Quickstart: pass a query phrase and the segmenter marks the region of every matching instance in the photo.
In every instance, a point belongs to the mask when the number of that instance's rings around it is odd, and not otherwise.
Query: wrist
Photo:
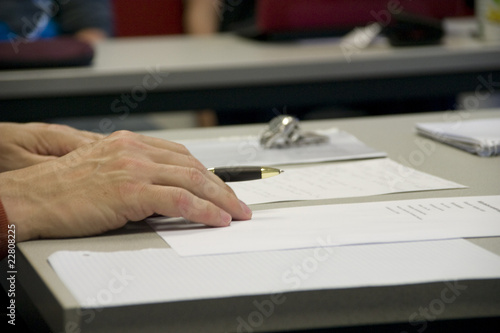
[[[21,189],[22,185],[15,181],[15,177],[10,177],[13,172],[7,172],[0,174],[0,201],[2,205],[3,211],[7,225],[6,224],[7,229],[11,225],[15,225],[16,235],[16,241],[19,242],[30,239],[29,233],[29,213],[24,204],[25,199],[23,198]],[[5,229],[2,229],[2,241],[4,236],[3,233]]]
[[[0,250],[0,259],[2,259],[6,257],[8,252],[8,231],[10,228],[8,219],[2,203],[1,198],[0,199],[0,245],[1,243]]]

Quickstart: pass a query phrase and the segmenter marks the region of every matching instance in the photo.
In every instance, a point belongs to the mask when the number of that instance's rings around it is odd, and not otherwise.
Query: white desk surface
[[[455,30],[445,37],[441,45],[420,47],[391,48],[385,40],[376,42],[368,48],[352,55],[352,61],[348,62],[338,40],[304,43],[266,43],[253,41],[229,34],[222,34],[211,37],[192,37],[186,36],[113,39],[97,44],[95,60],[90,67],[76,68],[5,71],[0,72],[0,99],[110,93],[130,91],[131,87],[141,85],[144,79],[151,71],[159,73],[165,77],[155,90],[160,91],[190,88],[211,88],[255,84],[272,84],[334,80],[394,77],[424,74],[435,74],[500,69],[500,43],[482,41],[471,36],[469,31]]]
[[[126,332],[166,330],[176,332],[224,332],[234,326],[234,318],[254,311],[252,303],[258,296],[114,308],[98,312],[88,325],[81,322],[89,317],[78,312],[78,304],[48,264],[47,257],[57,250],[77,250],[110,251],[169,247],[166,243],[144,223],[129,223],[125,228],[96,237],[66,240],[42,240],[19,243],[17,256],[19,269],[17,277],[18,286],[24,290],[54,331],[64,331],[64,325],[74,321],[83,332]],[[436,142],[434,151],[428,154],[421,151],[421,140],[426,140],[416,134],[414,126],[417,121],[457,121],[474,118],[500,117],[500,108],[488,111],[448,112],[318,121],[302,123],[305,129],[326,128],[334,126],[351,133],[374,148],[386,151],[390,158],[410,167],[469,186],[465,189],[461,189],[405,193],[344,199],[280,203],[253,206],[255,210],[290,206],[377,201],[434,197],[446,197],[500,194],[500,157],[482,158]],[[409,315],[439,295],[443,288],[443,282],[380,288],[363,288],[286,294],[288,301],[283,305],[255,331],[302,329],[309,327],[332,327],[407,322]],[[453,304],[447,304],[446,311],[436,315],[436,320],[500,316],[500,280],[466,281],[467,289]],[[252,134],[258,133],[265,124],[216,128],[163,131],[162,136],[171,139],[180,139]],[[491,251],[500,255],[500,238],[471,239],[471,241]],[[18,296],[19,304],[24,296]],[[417,160],[416,155],[425,156]]]

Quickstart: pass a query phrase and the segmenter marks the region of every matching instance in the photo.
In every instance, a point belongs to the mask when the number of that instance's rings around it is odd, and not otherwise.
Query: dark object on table
[[[398,14],[392,14],[392,19],[389,25],[384,30],[385,35],[388,37],[389,41],[392,46],[409,46],[430,45],[439,44],[444,35],[444,31],[441,20],[403,12]]]
[[[85,42],[69,37],[62,37],[51,39],[44,39],[33,41],[24,41],[0,42],[0,69],[48,68],[61,67],[86,66],[90,65],[94,56],[94,51],[91,45]]]
[[[230,29],[245,37],[265,41],[287,41],[308,38],[342,36],[356,28],[368,25],[376,21],[384,27],[391,22],[391,13],[398,13],[404,10],[422,17],[441,20],[448,17],[465,16],[473,15],[471,8],[467,6],[465,0],[447,0],[443,1],[429,0],[401,0],[397,1],[379,0],[280,0],[255,0],[255,17],[251,20],[240,18],[238,24],[233,23]],[[236,12],[231,6],[227,11]],[[224,0],[229,3],[238,1]],[[247,4],[247,0],[238,2]]]

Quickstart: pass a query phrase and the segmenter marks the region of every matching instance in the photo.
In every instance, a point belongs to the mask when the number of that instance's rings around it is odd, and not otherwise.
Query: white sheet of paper
[[[433,176],[399,164],[386,158],[332,164],[308,167],[288,168],[281,175],[265,179],[252,181],[228,183],[240,199],[247,204],[300,200],[312,200],[363,196],[402,192],[460,188],[465,188],[465,186]]]
[[[386,153],[370,148],[349,133],[334,128],[317,132],[327,135],[330,139],[329,144],[315,145],[283,149],[265,149],[260,146],[258,136],[252,136],[224,137],[213,139],[191,140],[178,140],[178,142],[186,146],[194,156],[198,159],[207,167],[219,167],[248,165],[263,166],[286,164],[294,164],[341,160],[381,157],[385,157]],[[162,138],[162,132],[148,132],[147,135]]]
[[[474,237],[500,236],[500,196],[482,196],[476,197],[438,198],[394,201],[297,207],[255,211],[251,221],[232,222],[231,226],[224,228],[211,228],[177,219],[172,223],[160,221],[149,224],[179,255],[186,256],[304,248],[318,246],[318,239],[328,240],[328,244],[319,244],[325,246],[414,241]]]
[[[263,252],[217,256],[189,257],[179,257],[172,249],[153,249],[106,253],[61,251],[51,255],[48,260],[57,274],[83,308],[107,307],[116,306],[262,294],[275,294],[291,291],[397,285],[444,281],[443,287],[463,288],[464,284],[457,280],[500,278],[500,257],[469,242],[460,240],[385,244]],[[278,299],[283,300],[286,296],[282,295]]]

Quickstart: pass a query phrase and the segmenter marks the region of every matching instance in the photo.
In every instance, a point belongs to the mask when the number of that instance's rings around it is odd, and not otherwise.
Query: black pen
[[[232,182],[254,180],[267,178],[278,175],[284,171],[280,169],[269,167],[242,166],[241,166],[234,167],[224,167],[208,168],[207,170],[211,171],[225,182]]]

